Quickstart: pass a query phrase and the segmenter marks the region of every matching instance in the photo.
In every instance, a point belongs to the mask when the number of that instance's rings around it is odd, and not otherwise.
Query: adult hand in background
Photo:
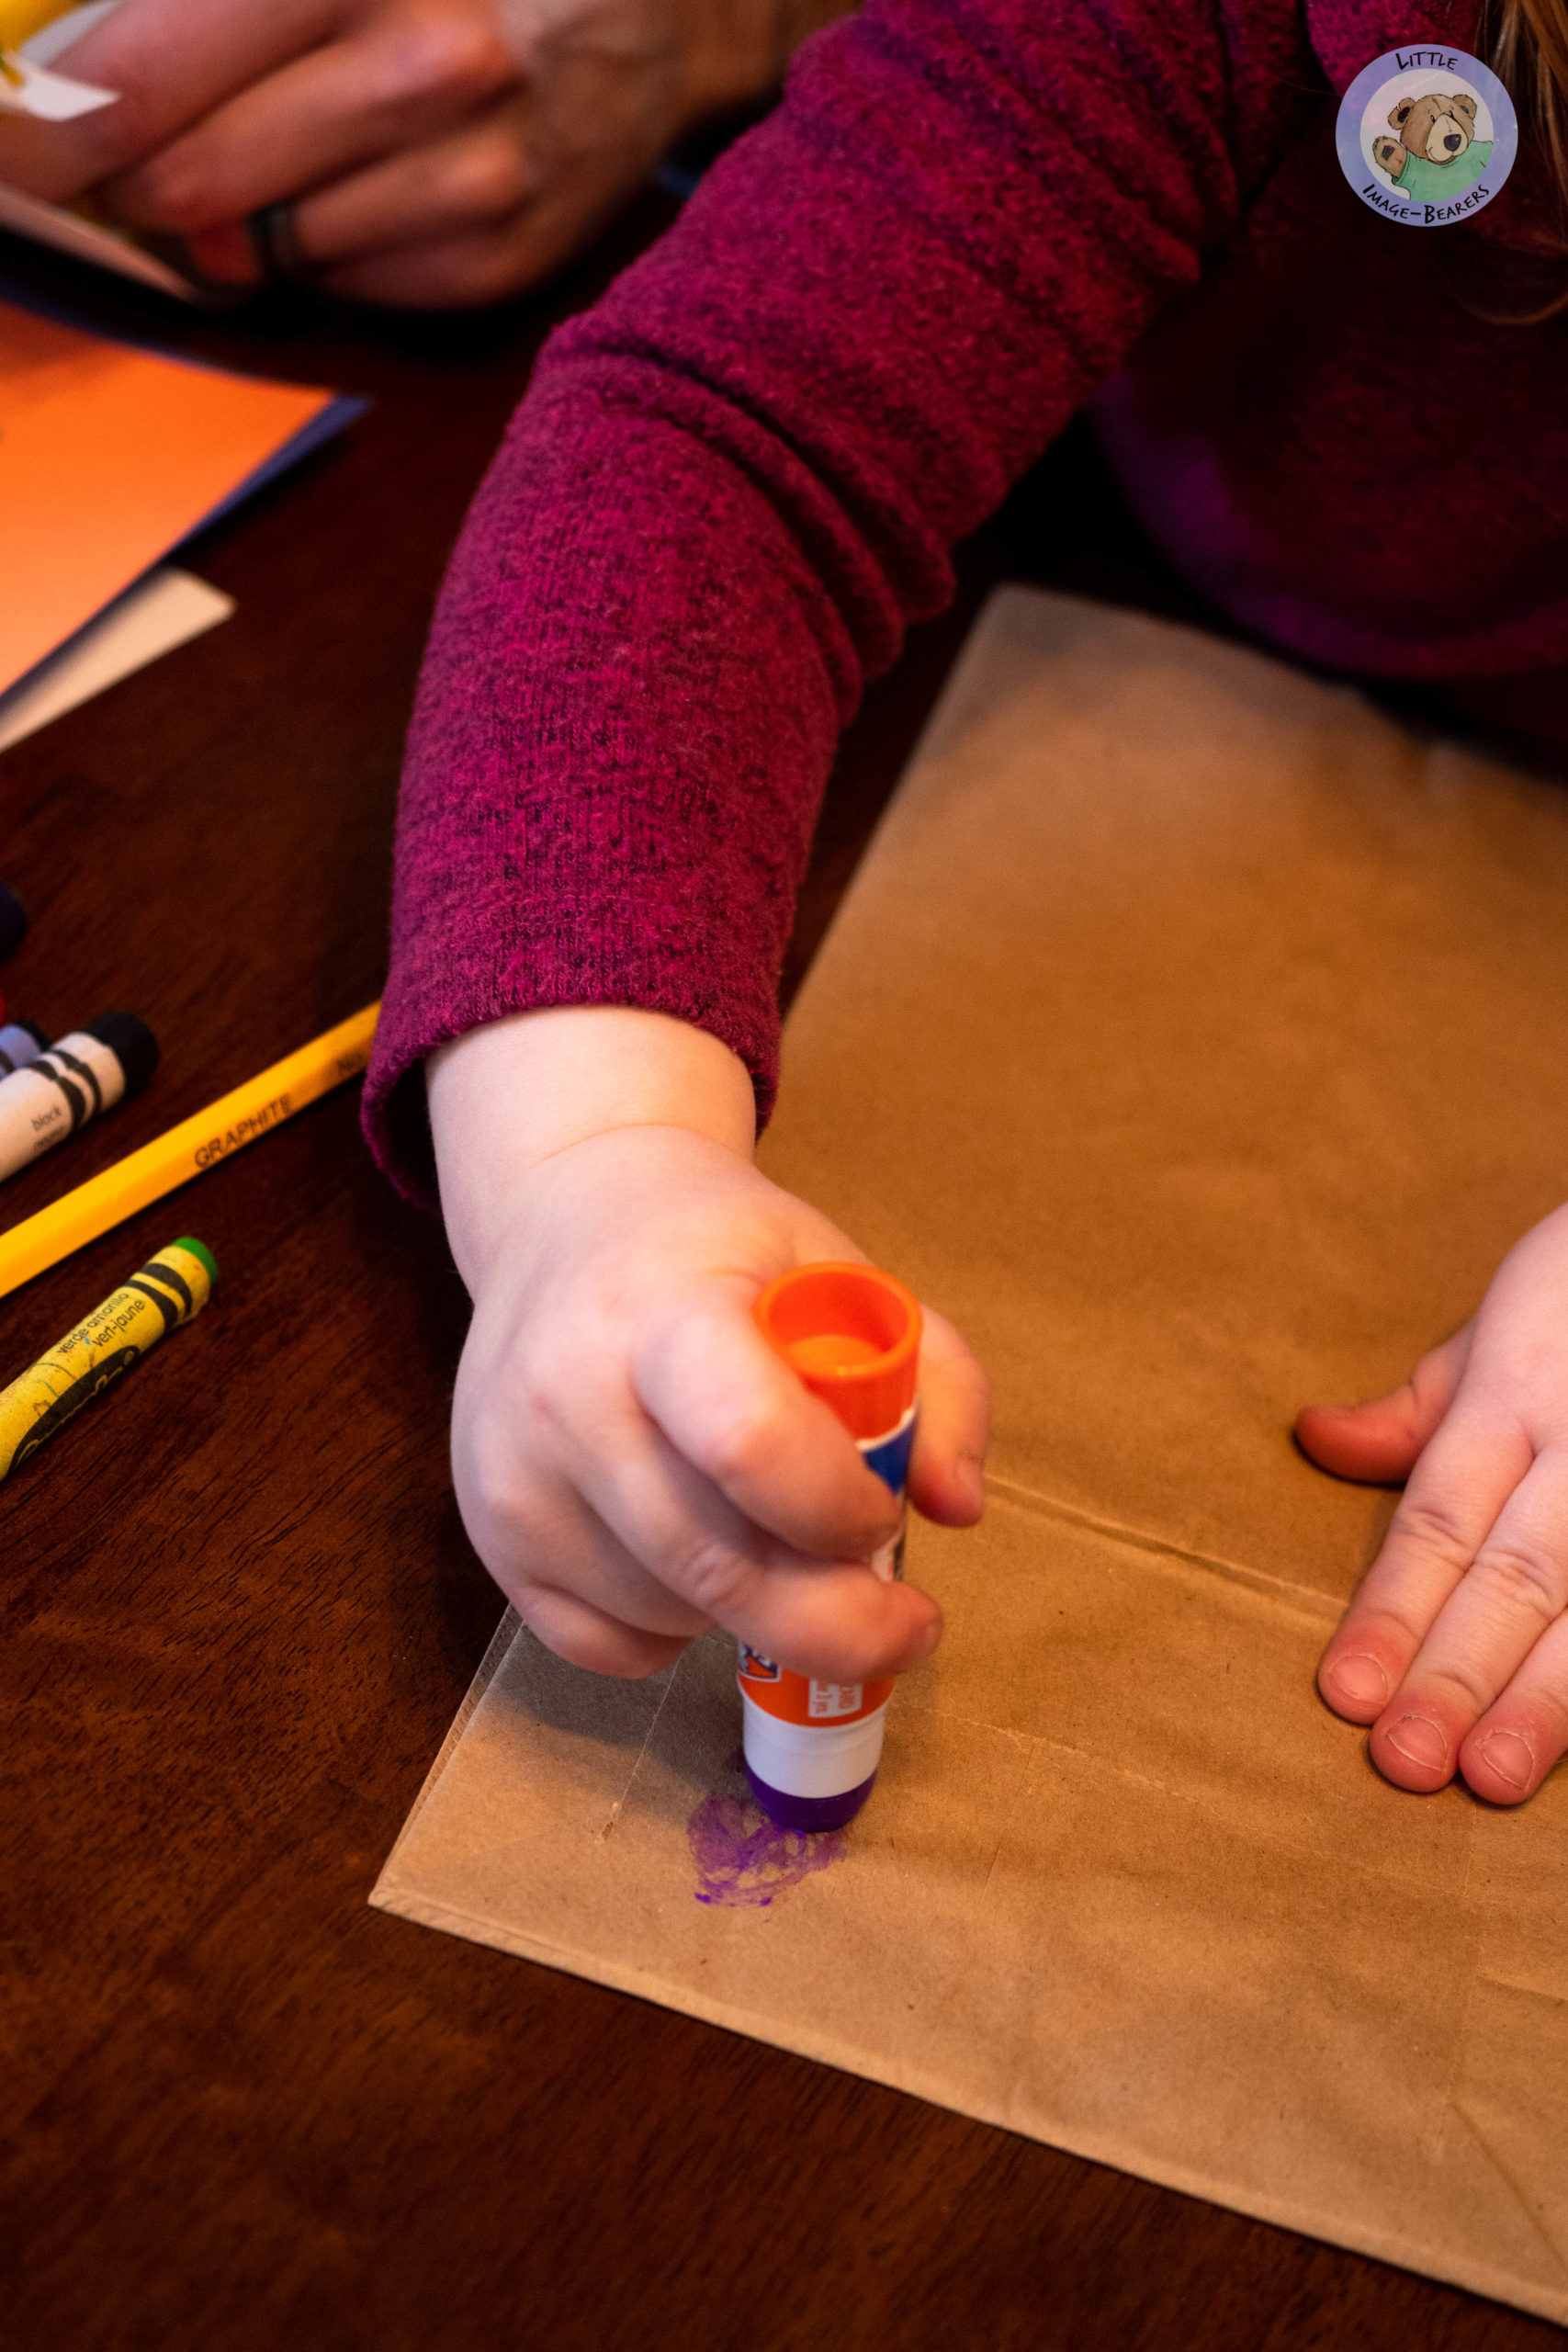
[[[129,227],[178,236],[207,277],[243,285],[260,274],[243,223],[254,211],[292,200],[295,245],[318,283],[344,297],[416,309],[489,303],[536,283],[586,242],[647,176],[669,144],[693,124],[769,90],[804,35],[844,11],[845,0],[125,0],[51,62],[63,74],[120,92],[118,104],[59,126],[7,117],[0,125],[0,177],[59,202],[88,195]]]
[[[1371,1725],[1371,1753],[1381,1772],[1403,1789],[1429,1792],[1460,1772],[1478,1795],[1513,1805],[1533,1793],[1568,1745],[1568,1207],[1534,1227],[1504,1261],[1474,1320],[1420,1362],[1407,1385],[1391,1396],[1358,1408],[1311,1408],[1299,1418],[1296,1434],[1311,1458],[1344,1477],[1409,1481],[1382,1547],[1325,1654],[1317,1677],[1323,1698],[1344,1718]]]

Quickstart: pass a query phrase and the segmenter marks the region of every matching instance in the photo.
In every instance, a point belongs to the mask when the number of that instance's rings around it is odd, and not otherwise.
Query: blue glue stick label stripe
[[[878,1476],[896,1496],[902,1495],[906,1484],[915,1432],[918,1407],[912,1404],[895,1430],[874,1439],[856,1441],[866,1464]]]

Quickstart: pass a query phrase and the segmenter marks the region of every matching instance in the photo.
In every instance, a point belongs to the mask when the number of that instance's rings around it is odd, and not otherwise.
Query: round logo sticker
[[[1391,51],[1362,70],[1345,95],[1337,119],[1337,153],[1348,181],[1365,203],[1391,220],[1413,227],[1440,227],[1467,220],[1491,201],[1507,178],[1517,153],[1517,119],[1508,94],[1491,69],[1463,51],[1427,47]]]

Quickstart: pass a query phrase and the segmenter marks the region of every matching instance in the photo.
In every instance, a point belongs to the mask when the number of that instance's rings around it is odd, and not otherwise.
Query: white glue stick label
[[[6,1179],[67,1137],[92,1118],[118,1102],[125,1091],[125,1077],[118,1058],[108,1046],[85,1033],[72,1033],[30,1064],[0,1080],[0,1179]]]

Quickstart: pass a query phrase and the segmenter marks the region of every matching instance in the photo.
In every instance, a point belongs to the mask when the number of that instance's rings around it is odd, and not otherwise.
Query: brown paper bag
[[[908,1573],[942,1598],[950,1630],[935,1659],[899,1686],[876,1794],[849,1831],[812,1842],[771,1830],[742,1801],[732,1644],[714,1634],[649,1684],[612,1685],[562,1665],[507,1620],[372,1898],[385,1908],[592,1977],[1200,2195],[1568,2320],[1568,1776],[1516,1814],[1392,1791],[1313,1692],[1315,1657],[1386,1525],[1392,1498],[1316,1474],[1287,1436],[1299,1402],[1376,1392],[1475,1305],[1501,1252],[1568,1189],[1568,795],[1404,734],[1350,692],[1149,619],[1014,589],[989,605],[791,1018],[782,1110],[764,1162],[966,1329],[997,1385],[991,1510],[977,1534],[913,1533]]]

